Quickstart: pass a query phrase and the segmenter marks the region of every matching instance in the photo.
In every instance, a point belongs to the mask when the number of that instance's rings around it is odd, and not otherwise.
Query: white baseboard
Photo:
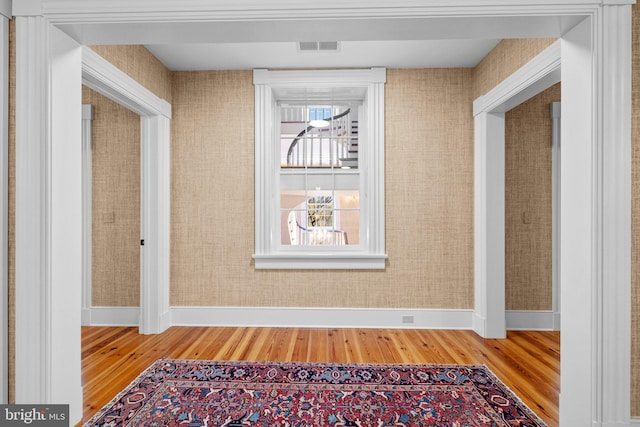
[[[535,311],[513,310],[506,310],[506,322],[507,330],[527,330],[550,331],[556,331],[560,330],[560,314],[552,311]]]
[[[351,327],[366,328],[395,328],[412,329],[419,328],[442,329],[471,329],[471,322],[472,310],[409,309],[364,309],[342,308],[272,308],[250,307],[172,307],[172,325],[179,326],[253,326],[276,327],[326,327],[347,328]]]
[[[139,317],[140,311],[138,307],[93,307],[89,309],[83,309],[82,314],[82,325],[101,326],[139,326]]]
[[[600,423],[596,422],[593,422],[591,427],[629,427],[636,426],[640,425],[640,418],[631,418],[629,422],[604,422]]]
[[[465,329],[476,330],[480,326],[472,310],[438,309],[369,309],[347,308],[281,308],[259,307],[183,307],[173,306],[161,319],[163,330],[171,326],[252,326],[275,327],[337,327],[382,328]],[[139,307],[93,307],[82,311],[82,325],[105,326],[139,326]],[[506,315],[507,330],[559,330],[559,314],[548,311],[523,311],[507,310]]]
[[[485,319],[481,317],[474,311],[472,314],[472,325],[471,329],[477,334],[481,336],[485,336],[486,331],[486,324]]]
[[[91,317],[91,309],[89,308],[85,308],[83,307],[81,311],[81,326],[92,326]]]

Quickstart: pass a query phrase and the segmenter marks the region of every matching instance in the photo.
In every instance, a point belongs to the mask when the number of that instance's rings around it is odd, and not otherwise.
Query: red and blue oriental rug
[[[179,426],[252,427],[355,426],[363,427],[414,426],[527,426],[540,427],[546,425],[484,366],[468,365],[402,365],[289,363],[201,361],[161,359],[146,370],[88,422],[84,426]]]

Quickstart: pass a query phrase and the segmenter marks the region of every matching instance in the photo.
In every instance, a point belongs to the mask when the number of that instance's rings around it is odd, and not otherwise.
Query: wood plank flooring
[[[485,364],[542,419],[551,427],[558,426],[558,401],[560,378],[560,341],[558,332],[509,332],[506,340],[483,339],[470,331],[353,329],[334,329],[207,327],[173,327],[160,335],[139,335],[137,328],[119,327],[82,327],[82,369],[84,392],[84,421],[86,421],[158,358],[266,361],[294,361],[356,363],[434,363]]]

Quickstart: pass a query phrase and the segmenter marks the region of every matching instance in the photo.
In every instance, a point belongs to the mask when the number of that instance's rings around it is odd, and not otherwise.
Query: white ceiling
[[[378,66],[392,68],[473,67],[503,38],[559,37],[584,18],[576,15],[559,16],[540,16],[433,17],[416,16],[330,19],[312,16],[299,19],[281,19],[261,18],[214,21],[201,20],[165,22],[107,22],[88,24],[68,23],[57,26],[83,44],[141,44],[146,46],[171,70],[204,70],[274,68],[357,68]],[[339,41],[340,52],[299,52],[297,46],[300,41]]]
[[[321,51],[299,51],[297,42],[266,42],[189,44],[151,44],[145,46],[170,69],[175,71],[198,70],[250,69],[259,68],[280,69],[295,68],[353,68],[376,67],[399,68],[443,68],[474,67],[499,42],[498,38],[480,40],[420,40],[344,41],[340,42],[338,51],[331,52]]]

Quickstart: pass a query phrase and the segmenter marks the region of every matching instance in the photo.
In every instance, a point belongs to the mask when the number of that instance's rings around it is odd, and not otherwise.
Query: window
[[[356,245],[360,242],[359,176],[358,165],[359,146],[357,113],[359,104],[313,106],[282,104],[278,107],[280,112],[280,175],[281,244],[285,246],[333,246]]]
[[[384,250],[384,93],[385,69],[366,70],[284,71],[254,70],[256,96],[256,230],[256,250],[254,257],[256,268],[384,268],[386,257]]]

